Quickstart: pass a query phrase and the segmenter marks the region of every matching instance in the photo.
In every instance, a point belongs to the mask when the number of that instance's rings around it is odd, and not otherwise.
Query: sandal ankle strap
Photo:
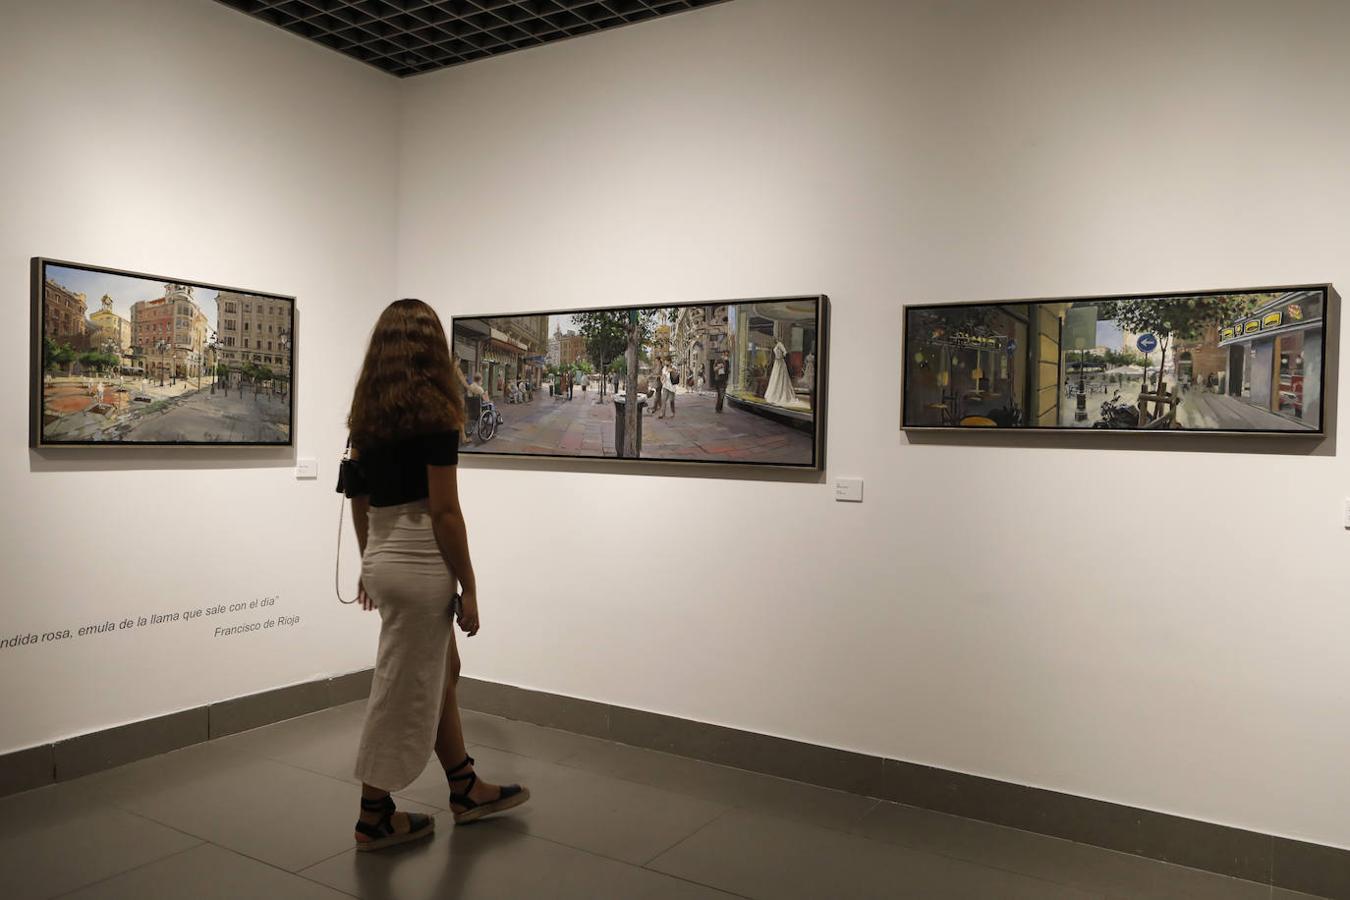
[[[473,758],[466,755],[465,761],[446,771],[447,778],[451,786],[450,800],[451,804],[472,808],[479,805],[469,797],[477,782],[476,772],[472,771],[462,775],[455,775],[454,773],[474,764]],[[459,782],[468,782],[461,790],[455,790],[454,785]]]
[[[449,778],[452,783],[451,797],[454,802],[464,804],[458,798],[463,798],[467,801],[468,796],[472,791],[477,782],[477,778],[476,773],[470,773],[469,775],[458,778]],[[459,781],[467,781],[468,783],[462,791],[455,791],[452,784]]]
[[[458,776],[458,777],[452,775],[453,772],[457,772],[467,766],[472,766],[476,763],[471,756],[466,755],[465,759],[460,763],[451,768],[445,769],[447,777],[451,780],[465,780],[475,776],[472,772],[467,775]]]
[[[384,811],[392,811],[395,807],[395,802],[390,794],[386,794],[380,799],[362,797],[360,803],[363,810],[375,812]]]

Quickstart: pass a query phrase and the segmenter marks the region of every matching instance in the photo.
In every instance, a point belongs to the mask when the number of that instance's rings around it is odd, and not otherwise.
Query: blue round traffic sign
[[[1139,336],[1136,343],[1139,350],[1144,353],[1149,353],[1156,349],[1158,345],[1157,338],[1151,333],[1146,333]]]

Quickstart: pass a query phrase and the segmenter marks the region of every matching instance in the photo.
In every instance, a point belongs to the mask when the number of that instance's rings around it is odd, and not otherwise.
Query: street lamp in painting
[[[213,331],[211,335],[211,340],[207,347],[209,357],[211,393],[214,396],[219,378],[218,367],[219,369],[219,354],[220,346],[218,334]]]
[[[1065,356],[1066,362],[1071,358],[1068,354],[1075,350],[1078,351],[1078,378],[1074,417],[1074,423],[1085,423],[1088,419],[1086,400],[1087,385],[1085,369],[1089,349],[1096,345],[1097,306],[1089,304],[1070,307],[1067,311],[1063,328],[1062,342],[1067,352]]]
[[[162,338],[155,343],[156,350],[159,356],[159,361],[158,366],[160,379],[159,383],[161,387],[165,385],[164,377],[166,352],[170,343]]]
[[[286,395],[288,382],[291,377],[292,368],[290,365],[291,339],[289,331],[283,328],[279,330],[279,346],[287,363],[287,370],[283,379],[275,379],[274,386],[277,381],[281,381],[281,390],[282,396]]]

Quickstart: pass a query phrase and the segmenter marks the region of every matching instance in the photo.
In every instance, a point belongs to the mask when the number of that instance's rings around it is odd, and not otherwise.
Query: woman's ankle
[[[385,813],[385,809],[381,807],[371,808],[376,802],[385,801],[392,799],[390,792],[363,784],[361,795],[361,805],[360,817],[362,821],[373,823],[380,820]]]

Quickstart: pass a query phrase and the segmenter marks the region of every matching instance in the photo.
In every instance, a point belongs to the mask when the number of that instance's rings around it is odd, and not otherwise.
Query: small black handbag
[[[351,458],[351,441],[350,436],[347,441],[346,448],[339,464],[336,491],[348,498],[368,493],[368,483],[365,472],[359,460]]]

